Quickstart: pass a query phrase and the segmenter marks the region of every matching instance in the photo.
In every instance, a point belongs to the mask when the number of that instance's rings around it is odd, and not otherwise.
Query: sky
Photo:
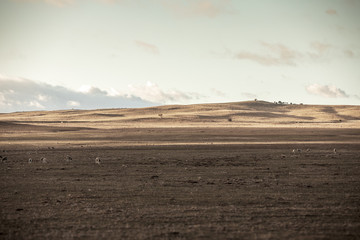
[[[39,110],[143,107],[170,104],[187,104],[246,101],[255,99],[310,104],[360,105],[360,0],[146,0],[0,0],[0,112]]]

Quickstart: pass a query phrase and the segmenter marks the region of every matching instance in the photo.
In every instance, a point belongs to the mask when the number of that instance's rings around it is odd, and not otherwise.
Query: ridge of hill
[[[208,104],[178,105],[171,105],[143,108],[115,109],[81,110],[34,111],[30,112],[24,112],[6,113],[0,114],[0,121],[4,125],[5,123],[29,126],[74,127],[105,128],[138,127],[163,127],[192,126],[253,127],[336,127],[360,128],[360,106],[352,105],[313,105],[291,104],[279,104],[262,101],[246,101],[244,102],[216,103]]]

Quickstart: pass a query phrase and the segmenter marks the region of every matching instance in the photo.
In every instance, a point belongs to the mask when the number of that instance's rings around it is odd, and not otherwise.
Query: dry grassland
[[[258,101],[236,103],[162,106],[153,108],[135,109],[76,110],[28,112],[0,114],[0,190],[0,239],[360,239],[360,106],[281,105]],[[96,156],[101,159],[100,165],[95,163]],[[39,159],[46,158],[46,162]]]

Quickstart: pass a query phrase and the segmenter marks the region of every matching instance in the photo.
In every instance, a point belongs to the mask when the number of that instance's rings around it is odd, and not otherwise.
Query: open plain
[[[28,112],[0,114],[0,239],[360,239],[360,106],[346,106],[283,105],[259,101],[233,103],[165,106],[141,109],[76,110]],[[97,157],[102,161],[95,163]]]

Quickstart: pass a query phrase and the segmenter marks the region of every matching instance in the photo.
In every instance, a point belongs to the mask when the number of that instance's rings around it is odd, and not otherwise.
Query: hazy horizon
[[[360,105],[360,1],[350,0],[291,1],[279,0],[262,1],[200,0],[82,0],[2,0],[0,4],[0,103],[0,112],[67,109],[133,108],[173,104],[186,104],[234,102],[259,99],[271,102],[276,101],[321,105]]]

